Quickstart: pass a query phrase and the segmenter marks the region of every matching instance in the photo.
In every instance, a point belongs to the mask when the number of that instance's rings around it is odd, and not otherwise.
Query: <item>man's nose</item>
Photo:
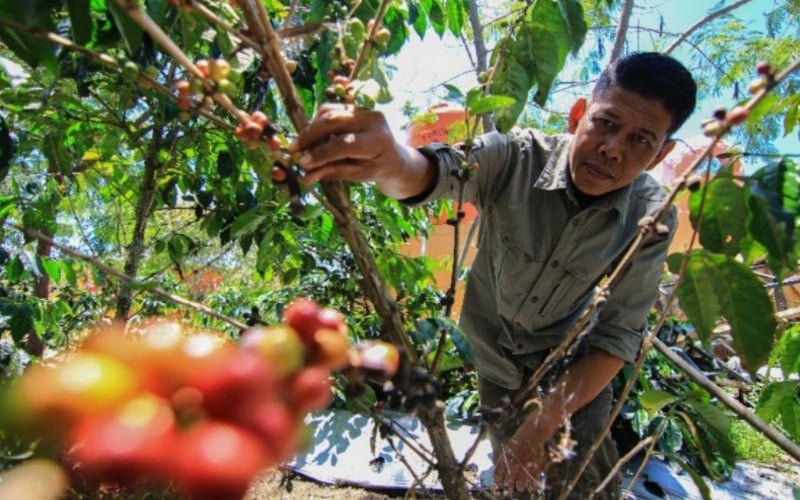
[[[618,162],[622,159],[624,149],[623,148],[623,143],[622,138],[618,135],[614,135],[606,138],[601,144],[599,150],[600,154],[609,161]]]

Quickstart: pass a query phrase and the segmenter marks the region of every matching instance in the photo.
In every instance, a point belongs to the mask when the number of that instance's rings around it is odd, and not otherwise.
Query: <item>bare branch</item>
[[[164,299],[190,308],[196,311],[213,317],[231,325],[243,331],[247,329],[247,325],[213,310],[205,305],[171,294],[149,284],[137,280],[109,266],[92,256],[86,255],[59,243],[40,232],[12,224],[7,224],[32,238],[48,242],[54,247],[73,257],[88,263],[107,274],[115,277],[132,286],[138,287]]]
[[[685,31],[666,49],[664,50],[664,54],[669,54],[681,43],[699,28],[715,19],[716,19],[732,11],[741,6],[750,2],[750,0],[740,0],[734,3],[708,15],[700,20]]]
[[[613,47],[610,56],[610,62],[612,63],[618,59],[622,53],[623,48],[625,44],[630,19],[634,4],[634,0],[626,0],[623,5],[618,24]]]

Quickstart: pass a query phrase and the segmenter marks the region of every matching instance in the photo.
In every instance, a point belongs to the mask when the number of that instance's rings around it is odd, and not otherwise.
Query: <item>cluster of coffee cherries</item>
[[[235,130],[235,134],[243,143],[246,148],[251,150],[257,148],[261,143],[265,143],[272,151],[281,151],[282,145],[277,137],[278,131],[271,122],[268,116],[261,111],[257,110],[249,114],[245,113],[239,120],[238,125]]]
[[[181,113],[180,118],[185,121],[190,116],[189,111],[199,106],[210,108],[213,104],[213,100],[209,93],[220,92],[230,97],[235,97],[238,92],[236,84],[230,79],[234,77],[229,61],[223,59],[200,59],[194,63],[202,77],[180,80],[175,83],[175,88],[177,92],[177,105]]]
[[[391,379],[398,369],[399,356],[393,346],[376,341],[351,347],[343,317],[333,309],[319,307],[315,301],[299,298],[286,307],[282,325],[250,327],[235,344],[220,334],[196,332],[188,335],[179,322],[160,320],[144,325],[136,332],[125,332],[121,326],[106,326],[88,337],[80,349],[57,362],[32,366],[13,388],[2,394],[1,419],[18,435],[39,440],[44,450],[52,450],[60,457],[76,488],[89,492],[113,484],[133,490],[173,488],[182,496],[193,499],[242,499],[257,474],[284,461],[309,440],[303,418],[310,412],[327,407],[332,402],[331,371],[362,366]]]
[[[719,108],[715,111],[713,117],[703,122],[703,133],[708,137],[717,137],[724,133],[728,127],[740,124],[746,120],[749,115],[749,109],[741,105],[737,105],[731,109]],[[755,94],[761,91],[775,80],[775,69],[768,61],[762,61],[757,64],[756,69],[758,76],[748,84],[748,90],[751,94]]]

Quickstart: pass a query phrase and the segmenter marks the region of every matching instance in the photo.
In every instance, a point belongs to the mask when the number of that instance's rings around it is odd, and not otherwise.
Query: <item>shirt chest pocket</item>
[[[537,252],[534,244],[521,238],[521,234],[530,232],[529,228],[522,228],[506,222],[498,224],[496,235],[497,239],[493,259],[493,266],[496,279],[496,305],[498,313],[509,321],[515,317],[539,275],[544,265],[544,259],[535,257]]]
[[[538,322],[548,324],[566,317],[573,313],[584,301],[594,286],[597,275],[590,272],[578,263],[564,265],[560,276],[537,285],[545,292],[540,295],[547,298],[541,304],[537,312]]]

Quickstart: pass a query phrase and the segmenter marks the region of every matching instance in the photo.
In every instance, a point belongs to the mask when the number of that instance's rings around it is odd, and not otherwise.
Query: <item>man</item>
[[[568,125],[570,135],[546,136],[535,130],[488,134],[476,139],[469,158],[480,166],[465,188],[465,200],[475,204],[482,213],[479,248],[469,276],[460,323],[475,349],[481,404],[500,407],[536,369],[552,347],[557,346],[590,297],[593,288],[618,259],[638,230],[638,221],[661,205],[666,195],[656,181],[642,173],[654,167],[675,146],[671,136],[694,110],[696,86],[688,70],[672,58],[655,53],[637,53],[615,62],[601,75],[589,101],[579,100],[570,111]],[[669,242],[675,229],[675,210],[666,222],[671,234],[653,237],[638,254],[609,299],[579,352],[542,398],[537,410],[490,429],[495,465],[495,484],[519,491],[540,489],[539,476],[544,470],[546,494],[558,495],[572,476],[583,455],[607,422],[612,402],[610,382],[625,362],[632,363],[639,353],[643,323],[656,295]],[[465,149],[436,145],[416,149],[397,144],[381,114],[348,106],[324,105],[310,126],[300,134],[292,149],[303,152],[299,163],[306,173],[305,183],[326,179],[372,181],[386,194],[414,205],[441,196],[456,197],[460,185],[454,174],[466,159]],[[618,458],[614,444],[608,436],[572,493],[575,498],[587,498],[607,475]],[[567,420],[577,456],[551,465],[547,446]],[[616,479],[601,495],[612,498],[620,494]]]

